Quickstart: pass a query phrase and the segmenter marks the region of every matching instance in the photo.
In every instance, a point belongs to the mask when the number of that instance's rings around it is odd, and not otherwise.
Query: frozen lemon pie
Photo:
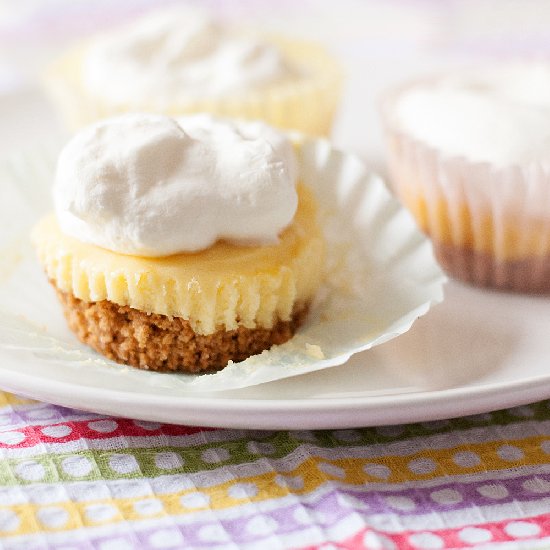
[[[390,94],[384,106],[389,148],[389,163],[398,194],[414,215],[422,229],[431,236],[439,262],[451,275],[475,285],[522,292],[550,293],[550,67],[542,64],[513,64],[442,75],[406,85]]]
[[[338,98],[341,77],[337,63],[320,46],[295,40],[261,37],[257,33],[235,28],[204,13],[179,6],[147,14],[138,20],[95,38],[67,53],[48,73],[47,83],[70,127],[75,128],[105,117],[126,112],[154,112],[172,116],[200,112],[249,119],[261,119],[275,126],[294,129],[311,134],[328,134]]]
[[[59,158],[54,188],[55,212],[38,222],[32,236],[39,258],[62,303],[69,325],[81,340],[113,360],[145,369],[195,372],[223,368],[230,360],[239,361],[290,339],[304,317],[320,283],[325,245],[316,221],[316,203],[310,191],[297,181],[297,166],[292,146],[285,136],[260,122],[231,122],[200,114],[176,119],[158,115],[125,115],[97,123],[81,131],[66,145]]]

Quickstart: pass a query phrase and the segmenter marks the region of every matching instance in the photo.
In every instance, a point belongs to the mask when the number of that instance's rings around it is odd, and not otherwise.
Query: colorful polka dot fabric
[[[550,401],[503,411],[440,422],[348,430],[267,432],[186,427],[107,417],[28,400],[0,392],[0,548],[9,550],[80,549],[114,550],[172,548],[221,549],[365,549],[550,548]]]

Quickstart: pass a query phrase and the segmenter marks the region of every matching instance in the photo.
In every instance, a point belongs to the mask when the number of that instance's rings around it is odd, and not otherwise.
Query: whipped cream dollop
[[[183,97],[199,98],[241,94],[283,81],[296,74],[296,68],[292,67],[277,47],[256,36],[238,31],[217,21],[203,12],[176,7],[149,14],[116,31],[96,38],[86,50],[83,61],[82,78],[85,88],[96,96],[125,104],[130,99],[154,98],[158,101],[167,101]]]
[[[449,156],[461,156],[475,162],[488,162],[498,167],[529,164],[534,162],[550,167],[550,67],[544,64],[521,64],[467,72],[432,80],[412,87],[398,97],[393,114],[393,124],[411,136]]]
[[[277,243],[279,233],[292,221],[297,208],[298,198],[296,188],[297,167],[292,145],[284,135],[260,122],[233,122],[204,115],[187,116],[176,119],[158,115],[129,114],[96,123],[76,134],[60,153],[53,192],[56,213],[62,231],[82,241],[124,254],[147,256],[162,256],[205,249],[221,239],[245,245]]]

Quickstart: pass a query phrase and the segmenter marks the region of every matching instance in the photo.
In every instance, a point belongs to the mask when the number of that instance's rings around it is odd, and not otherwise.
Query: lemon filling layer
[[[299,206],[292,224],[282,232],[276,245],[248,247],[219,242],[204,251],[156,258],[123,255],[77,240],[62,233],[53,214],[42,219],[34,228],[32,238],[40,260],[49,276],[59,289],[87,302],[105,300],[147,312],[188,319],[194,331],[200,334],[210,334],[221,328],[232,330],[238,326],[271,328],[276,321],[289,321],[295,305],[309,303],[320,284],[324,252],[324,241],[316,220],[316,204],[310,191],[302,185],[298,185]]]

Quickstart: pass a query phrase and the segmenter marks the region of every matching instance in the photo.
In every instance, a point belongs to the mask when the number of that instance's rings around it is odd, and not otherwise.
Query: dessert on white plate
[[[72,48],[48,72],[45,81],[70,128],[77,128],[99,119],[125,112],[152,112],[175,116],[188,113],[209,112],[217,115],[263,120],[275,126],[298,130],[310,134],[325,135],[329,133],[338,98],[341,78],[337,62],[318,45],[279,37],[265,37],[254,31],[236,28],[204,12],[178,6],[146,14],[137,20],[92,38],[82,45]]]
[[[193,372],[222,369],[230,361],[239,361],[290,339],[302,321],[321,282],[324,258],[324,241],[316,221],[316,206],[311,191],[297,182],[296,159],[289,139],[261,122],[233,122],[200,115],[172,119],[161,115],[128,114],[96,123],[73,137],[59,156],[54,192],[56,214],[45,217],[33,230],[33,241],[40,259],[63,304],[67,320],[80,339],[111,359],[145,369]]]
[[[0,269],[5,278],[0,286],[0,347],[4,352],[26,357],[31,365],[49,378],[53,384],[70,379],[83,388],[92,378],[105,388],[141,387],[144,393],[160,391],[172,392],[220,391],[246,387],[336,367],[346,362],[351,356],[402,334],[434,304],[442,301],[444,277],[434,259],[429,242],[418,230],[411,216],[394,198],[380,178],[368,170],[363,161],[351,154],[336,150],[327,141],[307,138],[294,140],[298,199],[298,208],[292,222],[282,235],[294,226],[304,204],[302,190],[314,197],[316,216],[325,243],[326,259],[322,272],[313,274],[323,281],[305,321],[290,340],[240,362],[232,362],[214,374],[166,374],[118,365],[79,343],[68,328],[58,303],[32,248],[21,244],[27,242],[30,229],[39,218],[51,212],[50,199],[59,147],[31,153],[0,166],[6,201],[0,204],[0,214],[10,232],[0,234],[0,245],[5,252],[0,259]],[[85,292],[103,290],[101,277],[93,284],[76,274],[70,282]],[[96,245],[86,245],[101,250],[102,258],[111,253],[120,267],[121,258],[130,263],[135,256],[107,251]],[[113,279],[110,291],[124,290],[121,279]],[[243,245],[227,245],[249,254],[257,248]],[[158,265],[168,258],[140,258]],[[132,280],[142,288],[150,281],[146,278]],[[264,245],[258,249],[273,251],[274,246]],[[133,293],[132,298],[148,296],[144,293]],[[154,294],[161,304],[165,294]],[[303,237],[311,235],[310,224]],[[188,255],[206,254],[210,249]],[[249,256],[251,265],[257,261]],[[368,360],[364,366],[370,372]]]
[[[450,274],[477,285],[524,292],[546,293],[550,291],[550,135],[550,66],[518,63],[503,67],[489,67],[428,78],[407,84],[390,93],[382,106],[388,137],[389,162],[396,189],[404,204],[411,210],[421,227],[432,238],[439,261]]]

